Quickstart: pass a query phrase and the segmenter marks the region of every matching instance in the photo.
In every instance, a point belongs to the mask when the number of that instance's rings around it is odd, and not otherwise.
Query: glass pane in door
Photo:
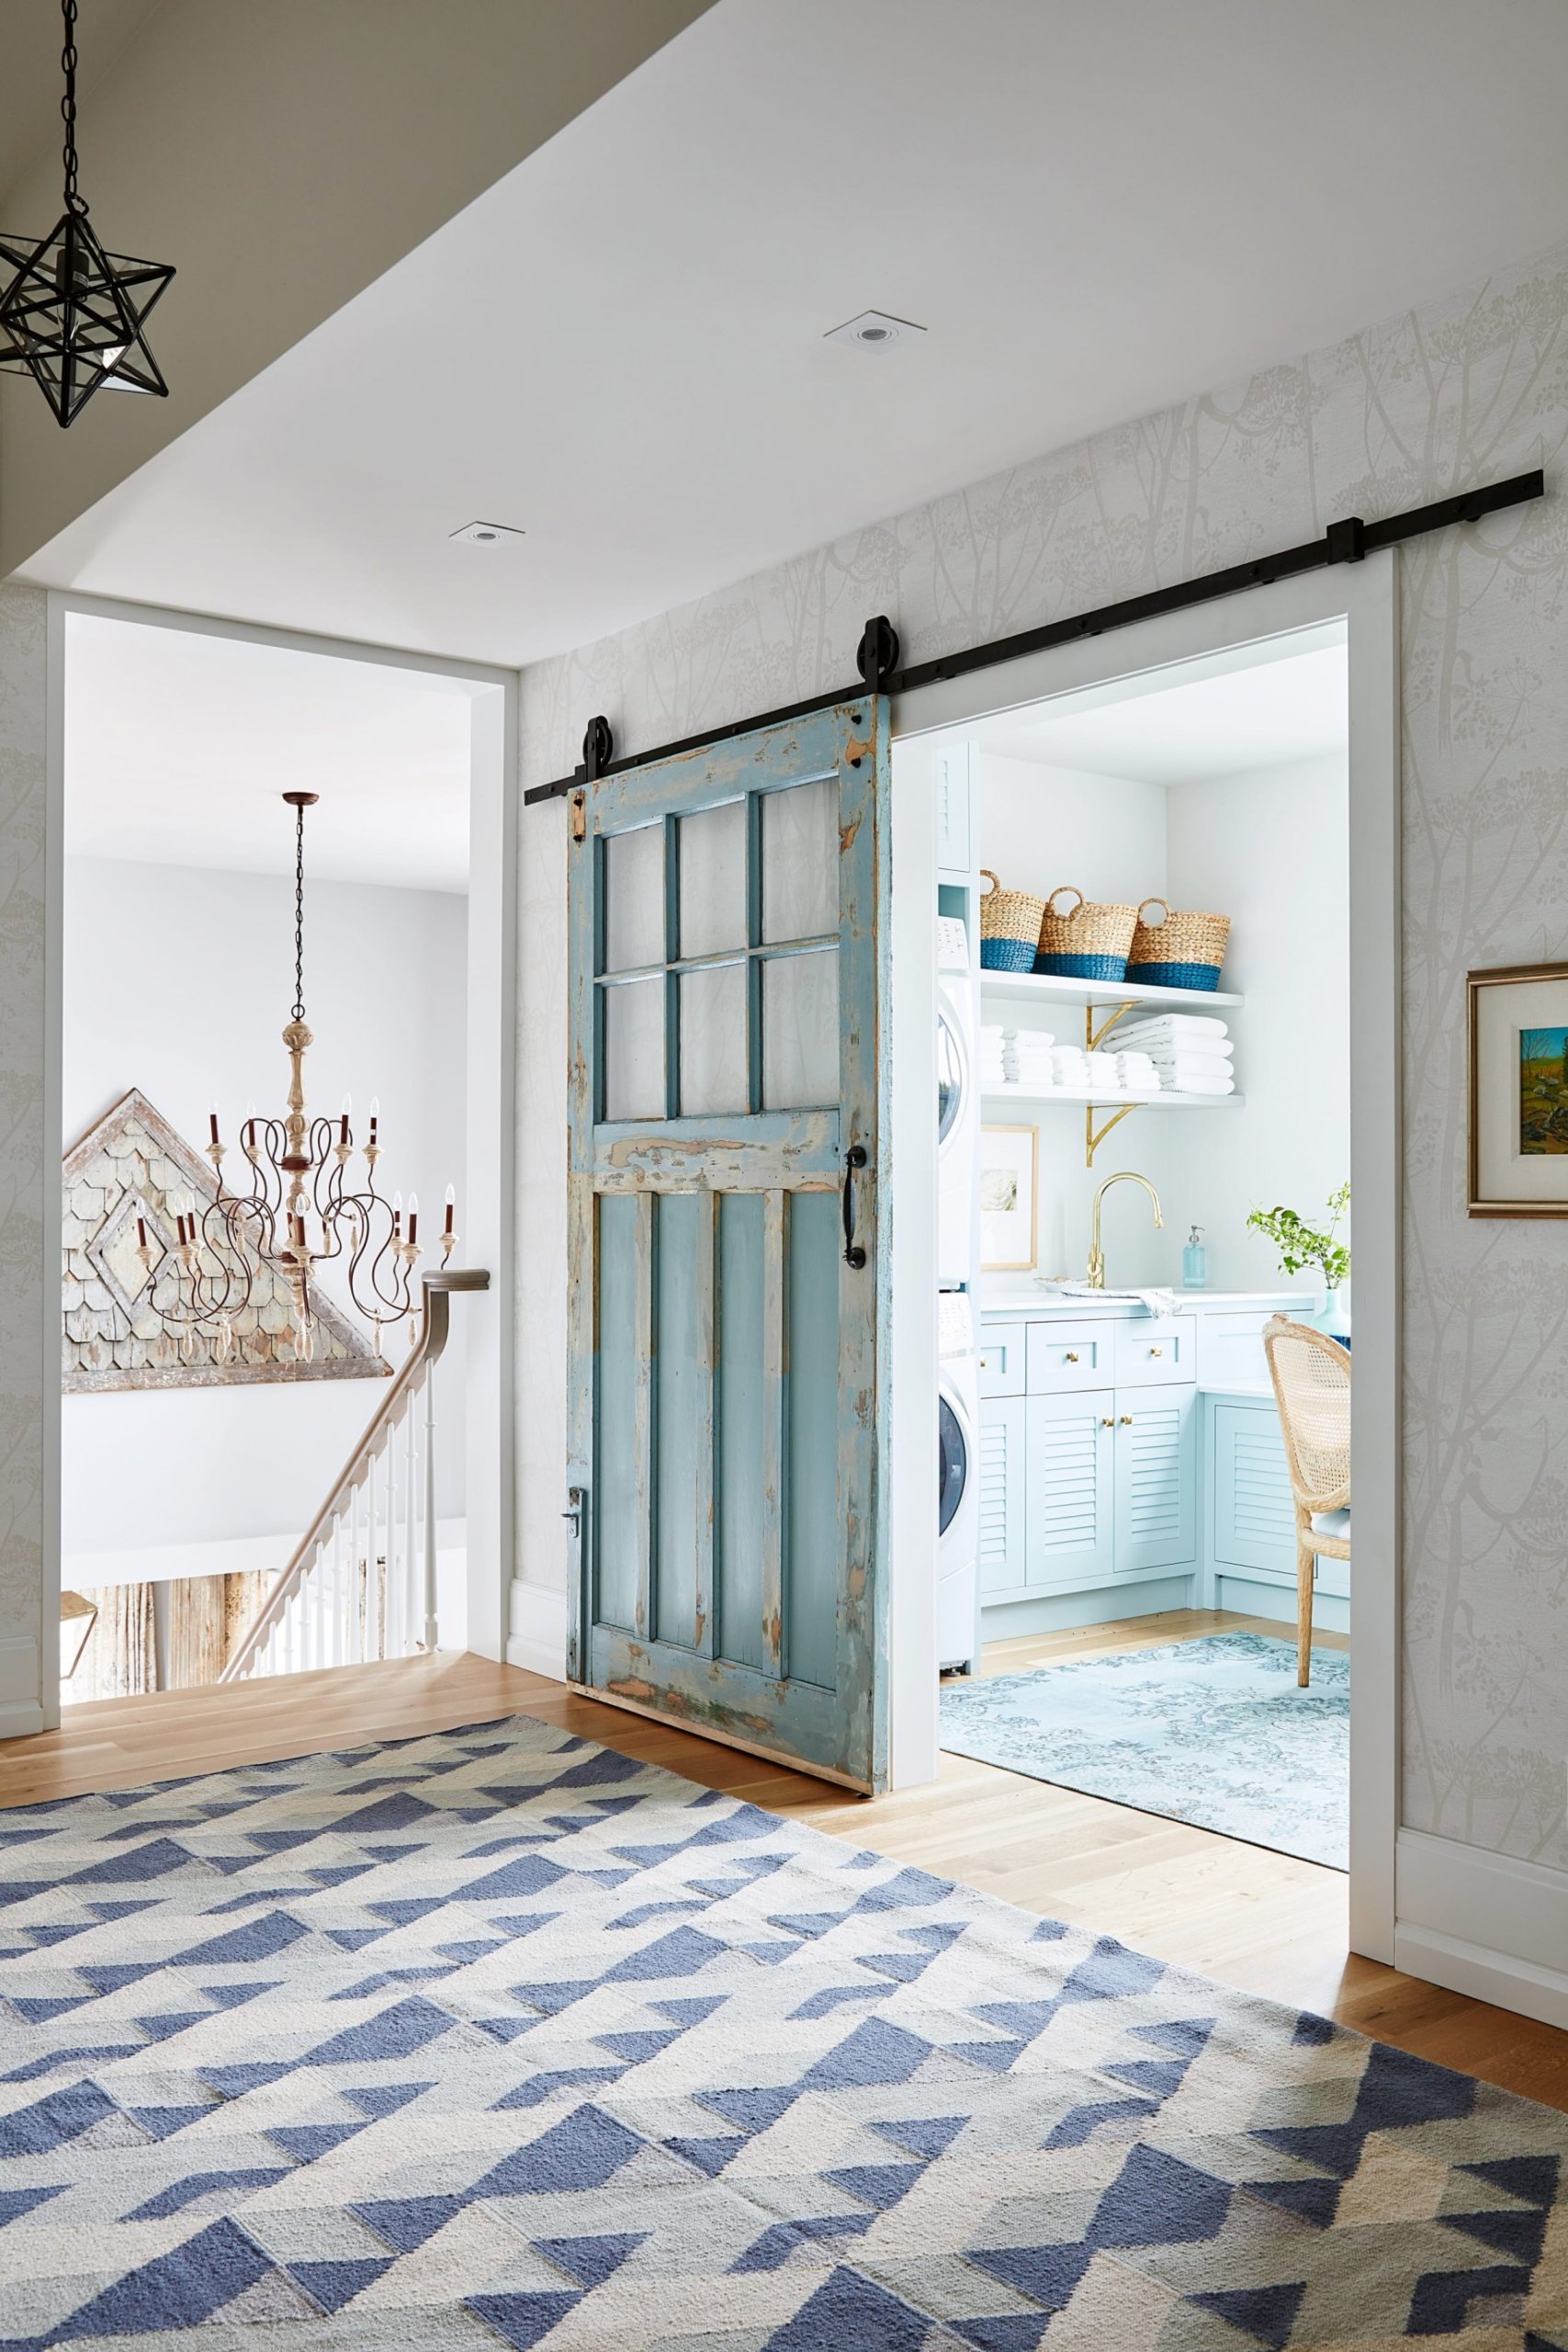
[[[747,841],[746,803],[742,799],[679,819],[679,954],[683,960],[747,946]]]
[[[647,967],[665,960],[663,825],[655,824],[608,836],[604,842],[604,918],[602,969],[608,973]]]
[[[836,775],[764,795],[761,801],[762,938],[766,944],[837,933],[839,923],[839,786]]]
[[[798,955],[766,958],[762,967],[762,1102],[765,1110],[831,1107],[840,1097],[838,949],[830,948]]]
[[[679,978],[680,1114],[686,1117],[745,1113],[748,1109],[746,967],[739,961],[683,973]]]
[[[607,1121],[661,1120],[665,1115],[665,979],[660,976],[604,988],[604,1116]]]

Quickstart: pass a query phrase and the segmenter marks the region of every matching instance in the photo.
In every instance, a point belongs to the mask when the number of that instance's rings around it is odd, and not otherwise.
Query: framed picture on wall
[[[1472,1217],[1568,1217],[1568,962],[1472,972],[1468,977],[1468,1210]]]
[[[978,1174],[982,1272],[1032,1271],[1037,1261],[1038,1129],[1032,1125],[984,1126],[981,1130]]]

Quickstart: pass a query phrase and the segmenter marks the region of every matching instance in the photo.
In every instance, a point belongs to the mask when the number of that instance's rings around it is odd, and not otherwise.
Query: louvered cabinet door
[[[1026,1457],[1025,1552],[1027,1586],[1072,1588],[1097,1582],[1112,1572],[1113,1557],[1114,1398],[1109,1390],[1031,1397],[1026,1400]]]
[[[1271,1402],[1257,1406],[1222,1402],[1213,1407],[1212,1551],[1219,1568],[1242,1567],[1293,1580],[1295,1573],[1295,1521],[1289,1472],[1277,1413]]]
[[[1114,1568],[1119,1575],[1191,1565],[1196,1556],[1196,1392],[1191,1386],[1119,1390],[1115,1396]]]
[[[1022,1397],[992,1400],[982,1406],[979,1483],[979,1568],[982,1595],[989,1599],[1014,1592],[1025,1584],[1026,1405]]]

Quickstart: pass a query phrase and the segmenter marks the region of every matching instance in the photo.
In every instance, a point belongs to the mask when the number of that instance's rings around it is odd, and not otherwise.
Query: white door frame
[[[1399,1814],[1401,1206],[1400,737],[1397,569],[1392,550],[1370,559],[1252,590],[916,690],[894,701],[894,741],[945,730],[1011,708],[1343,618],[1348,638],[1348,685],[1351,1179],[1355,1206],[1356,1380],[1351,1393],[1358,1555],[1350,1581],[1351,1680],[1349,1949],[1392,1965],[1394,1959],[1394,1853]],[[934,1537],[930,1577],[899,1579],[892,1622],[893,1754],[917,1767],[900,1785],[934,1771],[937,1697],[934,1673]],[[894,1027],[903,1014],[912,1048],[930,980],[907,985],[899,967],[918,935],[930,942],[936,886],[931,817],[913,770],[906,833],[902,764],[893,789],[895,880]],[[931,1493],[934,1481],[926,1387],[916,1381],[902,1409],[895,1384],[893,1490]],[[934,1138],[915,1143],[931,1125],[930,1084],[901,1124],[896,1094],[895,1128],[916,1198],[919,1152],[935,1153]],[[899,929],[899,892],[905,890],[909,930]],[[915,923],[911,899],[923,898],[924,925]],[[934,1299],[934,1264],[923,1288]]]
[[[514,1544],[513,1464],[516,790],[519,675],[502,668],[67,591],[48,594],[45,820],[45,1025],[44,1135],[56,1175],[45,1181],[42,1242],[46,1299],[58,1298],[62,1205],[57,1157],[62,1148],[64,761],[67,620],[84,615],[439,676],[473,685],[467,995],[466,1175],[461,1256],[491,1270],[491,1289],[466,1303],[468,1647],[492,1659],[502,1657]],[[59,1313],[47,1310],[43,1318],[41,1704],[45,1729],[60,1724],[58,1595],[61,1585],[61,1387]]]

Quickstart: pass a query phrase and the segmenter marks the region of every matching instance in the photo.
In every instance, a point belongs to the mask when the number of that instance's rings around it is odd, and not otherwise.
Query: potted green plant
[[[1325,1290],[1325,1303],[1309,1319],[1327,1334],[1349,1344],[1350,1318],[1341,1306],[1340,1290],[1349,1277],[1351,1261],[1349,1247],[1336,1238],[1337,1227],[1350,1206],[1350,1186],[1347,1181],[1326,1203],[1328,1223],[1323,1230],[1311,1226],[1294,1210],[1279,1204],[1271,1209],[1255,1208],[1247,1219],[1247,1227],[1264,1234],[1275,1244],[1281,1271],[1292,1277],[1313,1268],[1318,1271]]]

